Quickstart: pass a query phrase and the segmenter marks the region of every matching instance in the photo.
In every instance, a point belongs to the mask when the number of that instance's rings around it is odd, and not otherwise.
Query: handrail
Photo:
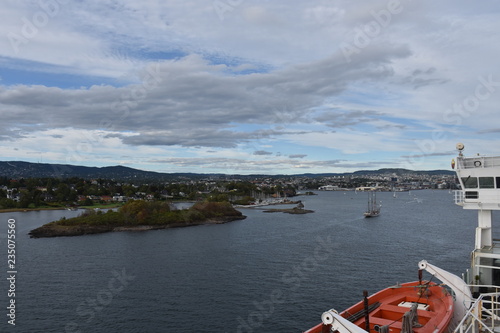
[[[461,157],[457,158],[457,169],[466,169],[477,168],[492,167],[496,167],[500,166],[500,156],[477,156],[475,157]]]
[[[484,285],[472,285],[469,287],[483,287],[494,288],[496,292],[482,294],[477,298],[453,331],[455,333],[461,333],[478,332],[479,327],[480,329],[489,331],[490,333],[494,333],[496,323],[494,322],[500,319],[500,286]]]
[[[454,196],[454,200],[455,204],[459,205],[463,205],[465,200],[464,190],[454,190],[453,192]]]
[[[488,209],[493,209],[498,210],[498,202],[500,202],[500,192],[498,188],[494,189],[474,188],[463,190],[453,190],[454,202],[456,205],[463,206],[466,204],[472,204],[477,205],[480,207],[483,205],[494,205]]]

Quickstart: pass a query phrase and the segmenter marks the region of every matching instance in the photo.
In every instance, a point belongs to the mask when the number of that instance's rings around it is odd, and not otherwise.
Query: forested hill
[[[0,162],[0,176],[14,178],[66,178],[77,177],[87,179],[95,179],[97,178],[123,180],[166,180],[181,177],[196,177],[196,174],[184,173],[160,173],[135,169],[123,166],[96,167],[92,167],[57,164],[35,163],[14,161],[12,162]]]
[[[149,171],[145,171],[123,166],[92,167],[58,164],[36,163],[18,161],[0,162],[0,177],[19,178],[66,178],[77,177],[87,179],[94,179],[98,178],[119,180],[138,181],[148,180],[153,181],[166,181],[179,178],[198,179],[206,177],[224,177],[227,175],[219,174],[175,173],[162,173]],[[341,176],[355,175],[356,176],[382,174],[390,175],[394,174],[399,176],[404,174],[439,175],[451,175],[455,173],[450,170],[415,171],[403,169],[381,169],[377,170],[363,170],[350,173],[332,173],[310,174],[284,175],[231,175],[231,177],[246,178],[262,177],[277,178],[294,176],[297,177],[309,177],[314,178],[318,177]]]

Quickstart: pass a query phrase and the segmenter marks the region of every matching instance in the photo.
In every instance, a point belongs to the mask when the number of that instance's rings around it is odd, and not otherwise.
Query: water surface
[[[364,288],[371,293],[394,283],[417,280],[417,263],[423,259],[457,274],[464,272],[469,263],[469,254],[473,247],[476,222],[476,211],[465,211],[453,204],[451,195],[446,191],[425,190],[399,193],[395,199],[392,193],[380,193],[377,198],[382,201],[382,214],[369,220],[362,217],[367,203],[367,193],[343,192],[320,192],[315,196],[301,196],[306,209],[315,210],[313,214],[293,215],[281,213],[265,213],[257,209],[243,209],[247,219],[224,224],[138,232],[119,232],[85,236],[32,239],[26,234],[32,229],[63,216],[75,216],[79,212],[65,211],[51,211],[8,213],[0,214],[1,231],[0,246],[3,259],[1,268],[6,276],[6,242],[7,220],[14,217],[17,229],[17,314],[15,331],[7,323],[6,315],[0,325],[0,331],[41,332],[300,332],[320,322],[321,313],[331,308],[342,310],[360,299]],[[6,279],[1,279],[0,293],[5,295],[8,288]]]

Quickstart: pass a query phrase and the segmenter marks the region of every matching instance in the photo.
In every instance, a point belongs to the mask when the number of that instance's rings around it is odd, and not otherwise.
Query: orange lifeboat
[[[421,333],[439,333],[446,332],[454,313],[454,303],[452,295],[443,285],[439,285],[433,282],[421,282],[417,281],[389,287],[370,296],[337,315],[333,310],[325,312],[322,317],[323,322],[304,332],[307,333],[324,333],[336,331],[340,333],[355,332],[359,333],[366,332],[375,333],[379,332],[402,333],[408,332]],[[368,314],[364,309],[368,309]]]

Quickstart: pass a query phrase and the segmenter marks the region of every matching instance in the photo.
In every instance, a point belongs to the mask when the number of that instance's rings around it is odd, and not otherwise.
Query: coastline
[[[64,210],[67,208],[61,207],[42,207],[44,208],[38,207],[40,208],[16,208],[0,209],[0,213],[22,212],[36,211],[49,210]]]
[[[211,218],[204,221],[189,223],[188,224],[184,223],[173,223],[166,225],[146,225],[128,226],[124,226],[114,227],[110,232],[133,231],[138,231],[157,230],[162,229],[175,228],[195,226],[203,225],[220,224],[224,224],[229,222],[233,222],[233,221],[246,219],[246,216],[242,216],[238,217],[229,217]]]
[[[111,232],[132,231],[143,231],[164,229],[214,224],[222,224],[238,220],[242,220],[247,217],[243,215],[241,216],[225,216],[208,218],[205,220],[197,222],[185,223],[172,223],[160,225],[122,225],[118,226],[108,225],[83,225],[66,226],[49,223],[38,228],[34,229],[29,232],[30,238],[38,238],[61,237],[76,236],[96,234]]]
[[[0,209],[0,213],[21,212],[37,211],[48,210],[66,210],[69,208],[76,208],[76,210],[81,209],[103,209],[101,210],[112,209],[117,208],[122,206],[122,204],[117,204],[115,205],[111,205],[107,206],[101,205],[91,206],[87,206],[65,207],[48,207],[26,208],[16,208]]]
[[[271,209],[263,210],[264,213],[272,213],[279,212],[291,214],[304,214],[311,213],[315,212],[313,210],[309,210],[296,208],[292,208],[290,209]]]

